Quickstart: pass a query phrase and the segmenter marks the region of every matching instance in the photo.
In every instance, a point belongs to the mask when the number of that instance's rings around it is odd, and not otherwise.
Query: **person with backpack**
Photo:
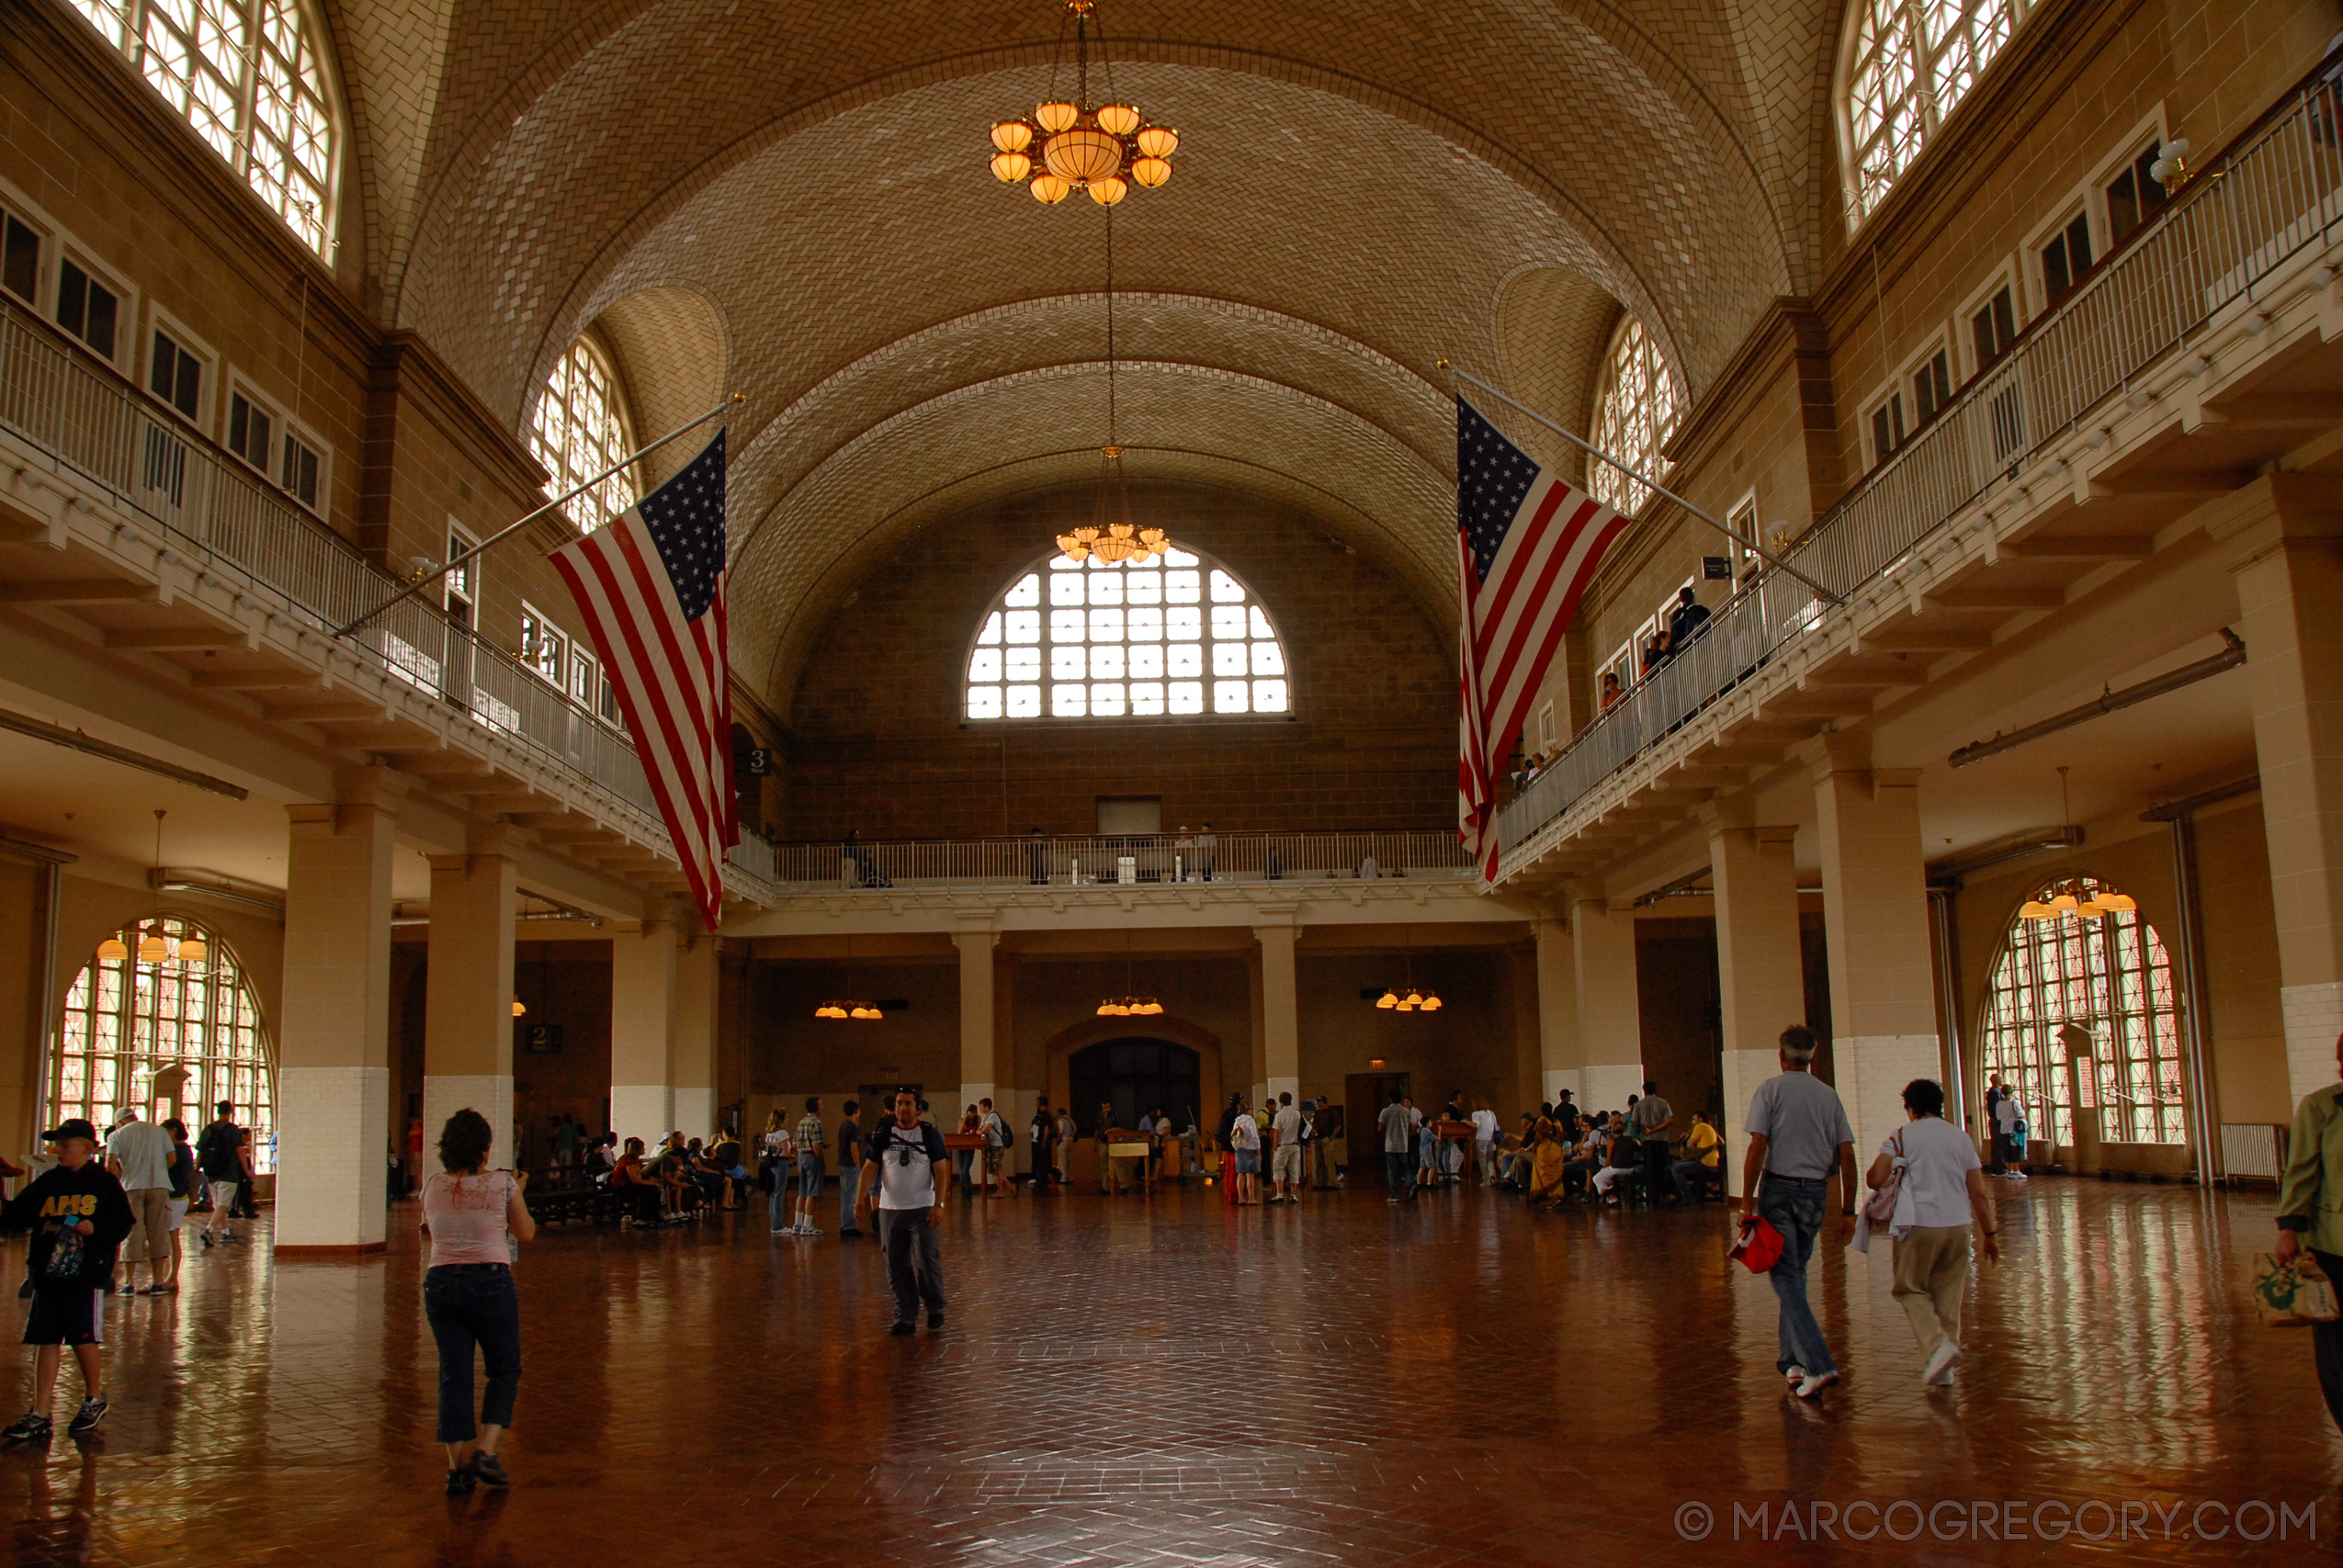
[[[899,1337],[915,1333],[920,1304],[924,1302],[930,1331],[942,1330],[946,1303],[942,1285],[938,1222],[950,1182],[951,1164],[941,1131],[920,1120],[917,1097],[904,1089],[895,1095],[893,1118],[877,1124],[866,1142],[867,1158],[862,1171],[857,1200],[858,1220],[874,1211],[896,1309],[890,1333]]]
[[[998,1113],[990,1098],[985,1096],[979,1100],[979,1131],[984,1135],[983,1164],[986,1196],[990,1197],[1006,1196],[1002,1173],[1003,1160],[1012,1141],[1012,1134],[1004,1119]]]
[[[198,1165],[209,1192],[210,1209],[199,1238],[207,1249],[218,1239],[231,1244],[241,1239],[234,1230],[234,1210],[248,1169],[248,1134],[232,1120],[233,1103],[223,1100],[215,1104],[215,1120],[206,1127],[195,1149]]]
[[[1894,1294],[1907,1314],[1923,1359],[1922,1383],[1930,1386],[1950,1382],[1962,1352],[1959,1341],[1962,1299],[1969,1273],[1972,1224],[1985,1258],[1998,1263],[1997,1223],[1975,1142],[1944,1121],[1945,1091],[1933,1080],[1915,1079],[1902,1090],[1908,1122],[1884,1143],[1866,1174],[1873,1196],[1863,1211],[1867,1224],[1880,1223],[1874,1211],[1885,1207],[1894,1239]]]
[[[0,1231],[32,1230],[28,1266],[33,1289],[22,1341],[37,1348],[31,1407],[0,1434],[9,1443],[45,1443],[52,1436],[51,1404],[63,1347],[72,1345],[82,1376],[85,1396],[67,1427],[69,1436],[93,1432],[108,1412],[102,1374],[102,1315],[120,1243],[131,1233],[136,1218],[119,1180],[97,1158],[98,1134],[87,1120],[72,1117],[41,1136],[56,1148],[59,1164],[30,1181],[0,1209]]]

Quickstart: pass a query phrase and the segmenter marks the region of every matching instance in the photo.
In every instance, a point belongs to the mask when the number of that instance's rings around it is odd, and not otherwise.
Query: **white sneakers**
[[[1815,1374],[1808,1374],[1794,1391],[1800,1399],[1811,1400],[1817,1396],[1824,1389],[1839,1382],[1839,1374],[1835,1371]]]
[[[1794,1386],[1803,1382],[1807,1375],[1805,1370],[1802,1365],[1794,1364],[1785,1370],[1783,1374],[1788,1383]]]
[[[1948,1383],[1952,1381],[1952,1370],[1963,1355],[1960,1346],[1953,1339],[1943,1340],[1928,1360],[1923,1374],[1923,1385],[1937,1385]]]

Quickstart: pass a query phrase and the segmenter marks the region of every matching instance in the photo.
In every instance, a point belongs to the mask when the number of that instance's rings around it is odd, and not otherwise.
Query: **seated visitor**
[[[1693,1201],[1693,1182],[1716,1179],[1722,1170],[1721,1138],[1703,1111],[1693,1111],[1692,1124],[1681,1142],[1685,1157],[1671,1164],[1670,1173],[1679,1203],[1689,1204]]]
[[[626,1205],[625,1216],[639,1224],[657,1224],[663,1221],[665,1211],[662,1187],[646,1171],[643,1155],[643,1140],[630,1137],[625,1141],[623,1153],[617,1158],[611,1173],[610,1185]]]
[[[1557,1133],[1551,1122],[1541,1121],[1534,1134],[1534,1145],[1532,1151],[1529,1198],[1531,1204],[1557,1205],[1566,1194],[1567,1158]]]
[[[1597,1198],[1608,1197],[1620,1179],[1637,1176],[1644,1167],[1641,1140],[1627,1124],[1624,1116],[1614,1112],[1607,1134],[1608,1145],[1607,1164],[1594,1174],[1592,1186]]]

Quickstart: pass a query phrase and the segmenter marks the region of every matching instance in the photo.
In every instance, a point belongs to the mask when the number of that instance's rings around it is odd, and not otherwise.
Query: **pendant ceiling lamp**
[[[1096,0],[1066,0],[1048,97],[1027,114],[995,123],[990,135],[995,151],[989,165],[995,177],[1006,185],[1024,184],[1036,201],[1055,206],[1077,189],[1085,190],[1095,203],[1110,208],[1124,199],[1132,185],[1160,187],[1172,178],[1170,158],[1181,143],[1178,130],[1149,123],[1138,107],[1116,97],[1104,39],[1096,20]],[[1073,97],[1060,96],[1058,90],[1065,61],[1067,19],[1074,26]],[[1092,36],[1106,101],[1095,103],[1090,96]]]
[[[1056,537],[1065,559],[1080,564],[1093,557],[1105,565],[1144,566],[1163,554],[1171,546],[1164,529],[1135,525],[1122,459],[1124,449],[1117,442],[1116,359],[1114,290],[1113,214],[1108,213],[1105,227],[1105,304],[1107,384],[1107,443],[1101,450],[1101,462],[1093,494],[1091,523]]]
[[[837,1021],[878,1021],[884,1018],[883,1010],[871,1000],[840,998],[822,1001],[814,1010],[813,1016],[819,1019]],[[853,940],[850,935],[847,939],[846,979],[850,992],[852,987]]]
[[[2137,902],[2130,896],[2100,886],[2086,876],[2070,876],[2051,885],[2020,906],[2019,918],[2031,921],[2089,918],[2137,911]],[[2061,765],[2055,769],[2060,777],[2062,803],[2062,825],[2071,828],[2071,810],[2067,792],[2067,765]]]
[[[1406,929],[1405,938],[1409,950],[1406,959],[1406,982],[1398,986],[1387,986],[1382,996],[1374,1004],[1378,1010],[1407,1013],[1439,1011],[1445,1005],[1436,992],[1429,987],[1419,987],[1412,982],[1412,926]]]
[[[158,964],[168,962],[200,964],[208,957],[208,944],[200,935],[192,931],[175,939],[166,932],[164,921],[158,919],[152,925],[141,924],[137,931],[136,960],[140,963]],[[131,958],[131,950],[118,935],[110,936],[99,944],[96,956],[99,961],[119,962]],[[153,886],[162,886],[162,835],[166,808],[155,808],[156,828]]]
[[[1130,936],[1127,930],[1125,934],[1126,960],[1126,994],[1103,999],[1097,1007],[1095,1015],[1100,1017],[1160,1016],[1166,1010],[1156,997],[1133,994],[1131,948]]]

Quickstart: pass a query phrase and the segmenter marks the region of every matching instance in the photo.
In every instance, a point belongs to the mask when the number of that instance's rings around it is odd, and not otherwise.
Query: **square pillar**
[[[1300,1096],[1296,942],[1298,929],[1290,924],[1256,926],[1252,929],[1260,948],[1259,1016],[1261,1023],[1260,1081],[1253,1104],[1266,1104],[1282,1092]]]
[[[1852,1123],[1859,1170],[1893,1130],[1904,1122],[1901,1090],[1913,1078],[1941,1078],[1942,1068],[1916,770],[1872,769],[1866,748],[1826,746],[1815,767],[1833,1029],[1834,1081]]]
[[[431,856],[431,915],[427,942],[424,1116],[427,1159],[447,1116],[467,1106],[486,1117],[492,1128],[491,1168],[509,1167],[515,1159],[513,1044],[515,982],[514,928],[517,909],[516,866],[495,838],[475,839],[475,853]]]
[[[707,1137],[717,1127],[717,1033],[720,974],[719,937],[694,930],[694,934],[678,940],[669,1074],[673,1087],[671,1121],[689,1136]]]
[[[670,1051],[674,1021],[678,945],[675,921],[671,914],[646,919],[635,933],[619,932],[613,937],[611,1032],[612,1058],[611,1127],[622,1138],[641,1137],[648,1148],[674,1129],[675,1102],[670,1071]]]
[[[1563,920],[1534,920],[1538,1067],[1536,1077],[1539,1102],[1551,1102],[1566,1088],[1576,1098],[1582,1094],[1579,1027],[1579,1002],[1575,949],[1569,927]]]
[[[2336,512],[2331,479],[2302,474],[2266,476],[2227,500],[2207,530],[2235,547],[2232,566],[2242,612],[2237,630],[2246,641],[2262,810],[2269,859],[2291,1097],[2297,1100],[2334,1080],[2336,1041],[2343,1030],[2343,514]]]
[[[386,1239],[385,1188],[389,1135],[389,1035],[393,800],[381,770],[368,768],[338,780],[339,803],[289,806],[290,822],[276,1107],[278,1131],[274,1238],[276,1249],[379,1250]]]
[[[1749,1141],[1745,1121],[1755,1087],[1779,1071],[1778,1039],[1783,1028],[1806,1021],[1794,844],[1795,827],[1735,827],[1712,818],[1710,845],[1715,897],[1722,1020],[1722,1080],[1728,1178],[1737,1183]]]
[[[959,1040],[960,1082],[951,1125],[957,1127],[957,1109],[987,1098],[995,1099],[995,1110],[1001,1109],[996,1090],[996,998],[995,976],[997,933],[987,925],[966,925],[953,935],[959,955]]]
[[[1640,1093],[1645,1076],[1641,1058],[1640,1019],[1633,911],[1613,909],[1600,894],[1582,893],[1571,903],[1570,945],[1574,965],[1579,1065],[1577,1100],[1582,1111],[1624,1110],[1628,1095]]]
[[[1251,1032],[1247,1071],[1239,1075],[1229,1063],[1222,1086],[1223,1096],[1236,1091],[1241,1083],[1250,1096],[1250,1104],[1260,1105],[1267,1086],[1265,984],[1263,956],[1258,946],[1245,953],[1249,975]],[[1207,1111],[1216,1116],[1220,1107],[1201,1108],[1200,1116]]]

